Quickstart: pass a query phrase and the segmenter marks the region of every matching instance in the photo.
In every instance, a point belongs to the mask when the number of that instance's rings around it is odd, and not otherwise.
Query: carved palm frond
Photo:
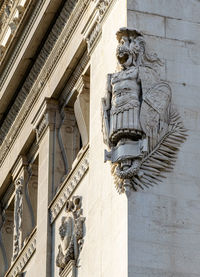
[[[170,114],[170,118],[169,129],[167,133],[163,136],[155,147],[151,152],[146,155],[142,161],[140,174],[136,176],[132,180],[132,184],[135,191],[138,188],[144,189],[145,187],[149,187],[159,183],[166,177],[164,173],[172,171],[177,158],[178,151],[182,143],[186,140],[187,134],[187,129],[184,128],[181,118],[176,110],[172,110]],[[122,183],[123,183],[123,180],[116,176],[115,172],[116,164],[112,165],[112,171],[114,175],[114,181],[117,189],[119,193],[123,192],[124,190]]]
[[[161,181],[165,177],[164,173],[172,171],[176,161],[178,152],[181,145],[186,139],[187,135],[187,131],[184,127],[180,116],[176,110],[172,110],[170,114],[170,119],[169,130],[164,136],[153,150],[143,159],[141,167],[142,174],[141,177],[137,176],[133,179],[133,183],[134,187],[138,186],[143,189],[146,187],[152,186],[157,183]]]

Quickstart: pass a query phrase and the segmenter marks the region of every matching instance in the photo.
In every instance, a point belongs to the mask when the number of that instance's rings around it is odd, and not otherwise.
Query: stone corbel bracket
[[[102,28],[102,22],[105,17],[106,14],[110,8],[112,3],[114,3],[114,0],[93,0],[95,3],[95,8],[93,14],[90,18],[90,19],[87,23],[85,28],[83,31],[87,44],[88,49],[88,53],[91,53],[99,38],[101,34]]]
[[[45,98],[38,112],[32,122],[36,132],[36,136],[37,142],[38,143],[49,126],[50,128],[52,127],[57,123],[56,120],[55,114],[57,114],[58,108],[58,104],[56,100]]]

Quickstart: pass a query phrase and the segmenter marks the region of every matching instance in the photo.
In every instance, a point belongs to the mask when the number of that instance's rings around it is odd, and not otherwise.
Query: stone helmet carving
[[[139,57],[144,54],[145,50],[145,41],[143,36],[141,32],[134,30],[135,29],[120,28],[120,29],[116,34],[119,44],[116,53],[118,61],[121,67],[124,69],[134,65],[137,66],[139,59],[140,61]]]

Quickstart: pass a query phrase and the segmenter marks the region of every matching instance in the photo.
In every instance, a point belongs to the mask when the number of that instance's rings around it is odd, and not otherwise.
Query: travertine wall
[[[200,153],[198,139],[200,128],[200,46],[200,27],[199,22],[200,2],[195,0],[190,1],[180,0],[162,0],[150,1],[128,0],[128,27],[140,29],[146,35],[147,47],[152,51],[157,53],[164,61],[165,65],[161,77],[168,81],[172,89],[173,101],[181,115],[185,126],[188,130],[188,139],[181,147],[175,167],[172,173],[168,173],[166,178],[160,185],[142,192],[132,193],[129,199],[129,276],[139,277],[165,276],[198,277],[200,269],[199,263],[200,223],[200,176],[199,172],[200,164],[199,155]]]

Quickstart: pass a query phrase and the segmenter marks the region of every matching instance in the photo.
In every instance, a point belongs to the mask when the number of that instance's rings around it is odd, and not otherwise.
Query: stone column
[[[60,164],[59,158],[60,156],[58,152],[57,143],[57,134],[59,126],[60,119],[57,102],[55,100],[46,98],[43,102],[36,115],[32,123],[36,131],[37,141],[39,146],[38,175],[38,195],[37,218],[37,238],[36,257],[37,265],[35,269],[35,276],[51,276],[51,268],[50,264],[51,256],[51,228],[50,224],[48,211],[48,207],[51,201],[55,191],[55,184],[59,181],[60,175],[57,169],[58,164]]]

